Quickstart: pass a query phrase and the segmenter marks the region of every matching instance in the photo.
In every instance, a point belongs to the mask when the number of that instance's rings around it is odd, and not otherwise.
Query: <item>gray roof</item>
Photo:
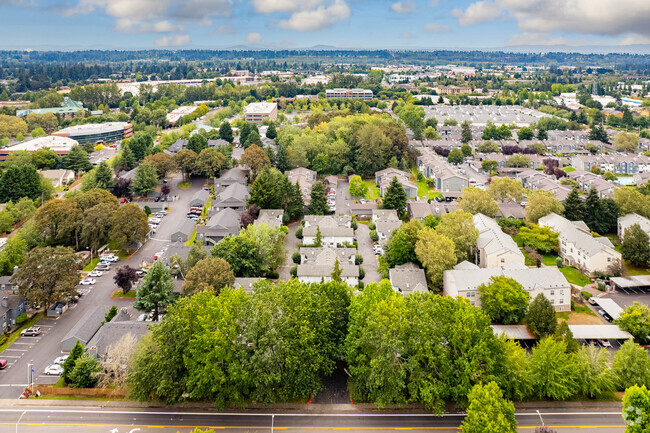
[[[621,228],[625,231],[630,227],[635,224],[639,224],[640,228],[647,233],[650,233],[650,221],[646,218],[635,213],[631,213],[624,216],[618,218],[618,223]]]
[[[105,319],[105,315],[108,310],[108,308],[104,306],[96,306],[87,312],[73,327],[64,337],[61,341],[62,346],[62,350],[67,351],[72,349],[78,339],[84,345],[89,342],[102,325],[102,323]]]
[[[235,278],[235,281],[233,285],[233,288],[237,289],[241,287],[242,288],[243,288],[245,292],[249,293],[253,291],[254,289],[254,284],[263,279],[261,278]]]
[[[565,218],[553,213],[539,219],[539,226],[546,226],[559,233],[560,237],[565,239],[579,249],[586,253],[587,255],[592,256],[599,253],[605,249],[609,248],[613,254],[617,254],[609,241],[609,245],[600,238],[594,238],[588,230],[585,230],[584,223],[580,224],[570,221]]]
[[[372,216],[373,220],[381,219],[394,220],[399,220],[396,210],[392,209],[372,209]]]
[[[221,184],[223,181],[232,182],[237,182],[246,183],[247,171],[242,167],[238,166],[229,170],[222,172],[218,180]]]
[[[266,223],[269,227],[277,227],[281,225],[283,220],[284,210],[280,209],[263,209],[259,211],[259,215],[255,223],[258,224]]]
[[[218,204],[228,201],[241,201],[246,202],[250,196],[248,189],[246,186],[240,183],[233,183],[227,187],[217,195],[215,207],[218,207]]]
[[[330,277],[334,269],[334,265],[314,265],[307,264],[303,265],[298,265],[297,273],[298,277],[321,277],[323,278]],[[341,277],[359,277],[359,266],[340,264],[341,272]]]
[[[494,254],[503,251],[507,251],[523,257],[523,254],[512,237],[503,232],[497,222],[491,218],[480,213],[473,216],[474,225],[479,232],[479,236],[477,240],[477,248],[485,250],[486,254]]]
[[[408,263],[408,264],[397,266],[389,271],[390,281],[394,290],[404,294],[408,294],[416,292],[428,292],[428,288],[424,270],[412,263]]]
[[[93,352],[96,356],[101,357],[105,355],[110,346],[116,343],[126,335],[131,334],[139,341],[149,330],[148,323],[144,321],[140,322],[134,321],[116,321],[113,319],[112,321],[103,325],[86,345],[86,350]]]
[[[206,190],[202,189],[196,192],[193,196],[190,202],[191,203],[196,202],[194,201],[199,201],[202,203],[201,206],[205,205],[210,196],[210,192]]]
[[[238,213],[234,210],[229,208],[225,208],[217,213],[209,219],[206,225],[207,228],[216,228],[235,229],[238,231],[240,227],[240,218]]]
[[[351,215],[336,216],[330,215],[324,216],[308,215],[304,217],[305,224],[303,231],[303,236],[315,236],[317,232],[317,227],[319,228],[322,236],[329,236],[346,237],[353,236],[354,232],[350,226],[351,222]]]
[[[189,236],[192,234],[196,226],[196,222],[188,218],[185,219],[185,220],[177,230],[172,233],[172,237],[175,234],[180,233]]]
[[[302,247],[299,251],[302,257],[302,264],[319,264],[326,265],[333,264],[338,257],[340,264],[352,263],[357,252],[356,248],[334,248],[324,247],[320,248],[316,247]]]
[[[24,302],[22,297],[18,295],[5,295],[1,297],[7,297],[8,299],[8,307],[3,307],[0,303],[0,315],[1,315],[11,310],[15,310],[22,303],[20,302]]]
[[[398,220],[380,219],[375,222],[376,227],[376,231],[381,234],[384,234],[388,239],[394,231],[402,225],[402,220]]]

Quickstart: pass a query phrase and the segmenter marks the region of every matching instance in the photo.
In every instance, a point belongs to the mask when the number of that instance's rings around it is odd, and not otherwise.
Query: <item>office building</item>
[[[80,144],[91,143],[104,143],[120,141],[133,136],[133,128],[132,124],[124,122],[108,122],[110,123],[92,124],[87,124],[72,126],[58,131],[52,134],[52,136],[63,137],[68,137],[75,140]]]

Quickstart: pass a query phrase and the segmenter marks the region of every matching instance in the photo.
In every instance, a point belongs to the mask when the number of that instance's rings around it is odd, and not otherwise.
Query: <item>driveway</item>
[[[126,307],[132,312],[133,320],[138,316],[133,307],[133,300],[113,299],[109,297],[117,288],[113,281],[116,268],[127,264],[137,268],[144,261],[149,261],[156,252],[171,244],[170,236],[184,222],[189,203],[194,193],[202,188],[205,180],[201,178],[194,179],[189,189],[182,190],[177,186],[182,177],[176,176],[170,180],[171,196],[178,195],[178,200],[170,203],[170,212],[162,221],[155,235],[151,238],[131,257],[119,262],[101,277],[96,278],[97,282],[94,286],[81,286],[89,291],[63,315],[55,319],[42,319],[36,325],[41,327],[42,333],[40,337],[19,337],[11,347],[0,354],[0,358],[6,358],[10,365],[5,369],[0,371],[0,398],[17,398],[27,384],[28,362],[34,360],[34,381],[41,384],[55,383],[59,377],[42,375],[43,370],[57,357],[61,355],[60,343],[63,338],[91,307],[99,306],[107,310],[114,305],[119,308]]]
[[[279,267],[278,272],[280,280],[287,281],[291,278],[290,272],[291,268],[295,265],[292,259],[293,253],[298,250],[298,246],[302,240],[297,239],[295,235],[297,229],[301,226],[299,222],[295,222],[288,225],[289,232],[285,238],[284,244],[286,249],[287,255],[286,260],[283,266]]]
[[[362,281],[366,284],[374,282],[380,282],[381,278],[379,273],[377,270],[378,265],[377,258],[373,250],[373,243],[369,235],[369,227],[365,224],[358,224],[358,227],[356,231],[356,236],[358,247],[358,252],[363,256],[363,262],[362,266],[365,272],[365,277]]]
[[[350,213],[350,206],[352,202],[352,199],[348,191],[349,187],[349,181],[346,180],[344,181],[339,180],[337,184],[336,193],[336,210],[335,212],[337,215],[344,214],[346,215]]]

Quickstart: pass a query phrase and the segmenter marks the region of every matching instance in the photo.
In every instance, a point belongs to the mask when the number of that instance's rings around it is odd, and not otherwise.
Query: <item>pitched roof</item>
[[[539,219],[539,226],[546,226],[559,233],[560,237],[565,239],[587,255],[592,256],[601,252],[606,249],[610,249],[613,254],[619,254],[613,248],[610,241],[608,246],[601,238],[594,238],[588,230],[583,221],[578,223],[570,221],[565,218],[553,213]]]
[[[230,208],[225,208],[214,215],[209,219],[206,225],[206,228],[215,229],[213,228],[234,229],[238,230],[240,227],[240,218],[238,213],[234,210]]]
[[[390,269],[389,274],[391,284],[394,290],[398,291],[403,294],[408,294],[416,292],[428,292],[426,277],[424,270],[420,268],[412,263],[406,264]]]
[[[477,248],[485,250],[486,254],[494,254],[502,251],[506,251],[523,257],[523,255],[513,238],[503,232],[497,222],[483,214],[480,213],[473,216],[474,225],[479,232],[477,243]]]
[[[259,224],[265,223],[271,227],[276,227],[282,225],[284,210],[280,209],[262,209],[259,213],[257,220],[254,223]]]
[[[322,248],[314,247],[302,247],[299,251],[302,257],[302,264],[311,264],[326,265],[333,264],[338,257],[340,264],[351,262],[358,251],[354,248],[340,248],[320,247]]]
[[[233,183],[227,187],[222,191],[218,194],[216,200],[217,204],[228,200],[243,201],[247,201],[250,195],[246,186],[240,183]]]
[[[91,339],[102,325],[102,323],[105,319],[105,315],[108,310],[106,306],[96,306],[88,311],[84,315],[70,330],[61,341],[62,344],[66,343],[69,344],[74,345],[76,340],[78,340],[85,344]]]
[[[625,230],[635,224],[639,224],[642,230],[649,234],[650,230],[650,221],[646,218],[635,213],[631,213],[624,216],[618,218],[619,226]]]

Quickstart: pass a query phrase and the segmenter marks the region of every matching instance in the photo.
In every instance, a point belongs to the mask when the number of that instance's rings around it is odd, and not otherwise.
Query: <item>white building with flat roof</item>
[[[6,160],[10,153],[18,151],[27,151],[31,153],[41,149],[48,148],[60,155],[65,155],[69,153],[72,147],[79,144],[76,140],[67,137],[51,136],[45,136],[22,142],[15,145],[3,148],[0,149],[0,161]]]
[[[277,120],[277,103],[267,102],[259,102],[257,103],[251,103],[244,107],[244,113],[246,122],[253,123],[261,124],[264,120],[268,120],[273,121]]]
[[[167,119],[170,124],[174,125],[184,116],[192,113],[199,108],[195,105],[190,106],[181,106],[167,114]]]

